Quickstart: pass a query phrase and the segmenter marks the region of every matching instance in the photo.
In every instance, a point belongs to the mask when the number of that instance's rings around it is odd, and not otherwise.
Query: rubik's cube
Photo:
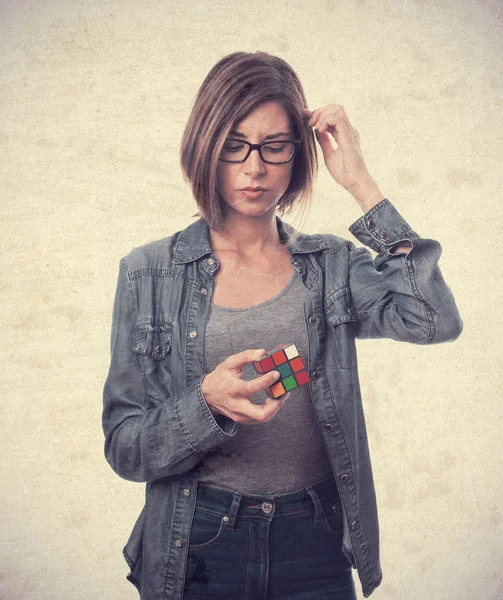
[[[280,374],[279,379],[271,386],[265,389],[267,395],[271,398],[276,398],[310,381],[308,373],[296,347],[295,344],[281,344],[270,351],[262,358],[252,363],[255,370],[260,376],[270,371],[277,370]]]

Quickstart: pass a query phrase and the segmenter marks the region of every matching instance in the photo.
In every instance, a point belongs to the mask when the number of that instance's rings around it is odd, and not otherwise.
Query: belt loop
[[[234,528],[237,515],[242,496],[239,492],[233,492],[233,500],[229,511],[228,518],[229,518],[228,523],[228,527]]]
[[[318,496],[312,487],[306,487],[306,491],[310,496],[313,501],[315,507],[315,511],[314,520],[317,523],[323,521],[323,510]]]

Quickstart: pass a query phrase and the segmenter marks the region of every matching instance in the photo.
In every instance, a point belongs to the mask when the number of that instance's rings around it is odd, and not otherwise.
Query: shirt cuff
[[[421,238],[408,224],[388,198],[384,198],[363,215],[349,227],[349,231],[363,244],[369,247],[378,253],[389,254],[393,246],[398,246],[403,242],[409,242],[414,249],[414,240]]]
[[[237,430],[233,420],[226,418],[222,428],[214,417],[202,393],[202,381],[206,373],[194,381],[177,397],[178,401],[175,410],[182,432],[191,447],[198,451],[206,451],[234,436]]]

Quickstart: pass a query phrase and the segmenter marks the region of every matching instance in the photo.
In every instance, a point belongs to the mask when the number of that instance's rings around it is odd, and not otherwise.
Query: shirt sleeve
[[[121,259],[113,308],[112,321],[109,371],[103,389],[102,425],[105,438],[104,449],[106,460],[118,475],[130,481],[144,482],[185,472],[195,466],[205,452],[227,440],[236,433],[236,424],[230,419],[223,419],[217,422],[203,396],[201,386],[205,374],[190,383],[183,391],[154,407],[148,400],[137,353],[132,350],[134,343],[134,329],[137,318],[136,301],[124,257]]]
[[[412,229],[388,198],[384,198],[349,227],[349,231],[363,244],[378,253],[374,259],[367,247],[357,247],[351,242],[349,257],[349,286],[356,319],[356,338],[386,338],[418,344],[451,342],[458,338],[464,326],[452,293],[444,279],[438,264],[443,249],[438,241],[422,237]],[[412,248],[407,252],[392,253],[394,246],[408,245]]]

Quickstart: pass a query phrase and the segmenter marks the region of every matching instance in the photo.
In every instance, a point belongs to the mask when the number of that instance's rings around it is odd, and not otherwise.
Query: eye
[[[286,147],[285,145],[273,144],[275,145],[270,144],[272,145],[268,145],[264,146],[264,148],[267,152],[276,153],[280,153],[284,151]]]
[[[226,151],[235,152],[242,150],[243,146],[243,144],[227,142],[224,144],[224,148]]]

